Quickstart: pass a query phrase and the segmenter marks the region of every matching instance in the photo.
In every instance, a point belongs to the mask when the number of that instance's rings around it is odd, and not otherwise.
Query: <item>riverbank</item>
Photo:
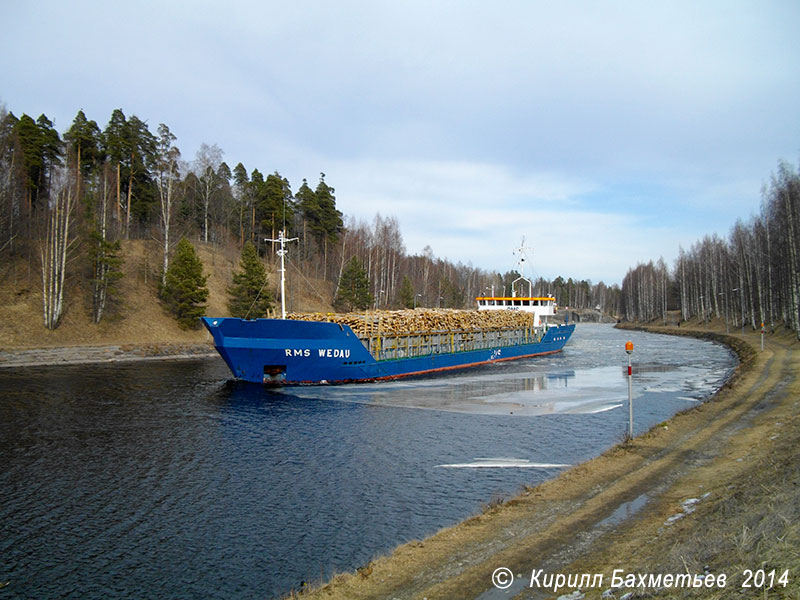
[[[574,588],[548,589],[529,585],[533,571],[562,575],[602,574],[602,584],[581,589],[586,598],[619,597],[631,591],[643,597],[749,597],[800,597],[800,469],[796,453],[800,437],[800,364],[797,341],[790,334],[768,336],[765,351],[760,353],[757,332],[724,336],[724,327],[689,324],[680,328],[646,327],[647,331],[703,337],[725,342],[738,353],[740,364],[729,381],[712,399],[659,425],[644,434],[507,501],[492,503],[480,514],[421,541],[413,541],[399,547],[389,556],[377,558],[354,573],[343,574],[301,594],[303,598],[508,598],[548,598],[575,592]],[[726,574],[727,584],[695,591],[664,586],[634,587],[610,591],[613,570],[636,574]],[[746,571],[776,572],[775,581],[788,569],[786,583],[766,592],[744,587]],[[503,566],[516,576],[516,583],[502,595],[492,585],[492,574]]]
[[[79,346],[48,348],[37,348],[0,350],[0,368],[13,368],[39,366],[70,365],[164,359],[182,359],[217,355],[216,351],[212,344],[180,344],[150,343],[148,344],[133,344],[90,346]]]

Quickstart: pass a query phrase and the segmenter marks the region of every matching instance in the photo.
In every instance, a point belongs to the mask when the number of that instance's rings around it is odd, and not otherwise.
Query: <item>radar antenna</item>
[[[525,245],[525,236],[523,236],[521,244],[519,248],[513,252],[518,258],[517,263],[520,270],[520,276],[512,282],[511,287],[512,297],[516,297],[516,292],[514,286],[517,282],[522,281],[527,282],[529,287],[528,296],[532,296],[533,285],[529,278],[525,278],[525,263],[527,259],[527,252],[533,252],[533,248],[527,247]]]

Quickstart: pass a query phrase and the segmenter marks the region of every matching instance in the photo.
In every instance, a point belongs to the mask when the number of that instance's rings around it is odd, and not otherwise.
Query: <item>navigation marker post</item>
[[[762,321],[761,326],[761,350],[763,353],[764,349],[764,341],[765,329],[765,325]]]
[[[296,241],[300,238],[296,238],[286,239],[284,230],[279,230],[278,240],[266,238],[265,241],[270,242],[279,242],[280,248],[275,252],[281,258],[281,267],[279,271],[281,275],[280,283],[281,285],[281,299],[282,319],[286,320],[285,293],[285,266],[284,257],[288,252],[285,248],[286,242]]]
[[[631,355],[632,355],[634,346],[632,341],[627,341],[625,345],[625,350],[628,355],[628,393],[629,415],[629,437],[633,439],[633,410],[632,387],[632,374]]]

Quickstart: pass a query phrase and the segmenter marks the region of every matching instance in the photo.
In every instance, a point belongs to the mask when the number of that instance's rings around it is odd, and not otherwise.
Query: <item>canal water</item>
[[[580,324],[562,354],[493,365],[447,375],[376,384],[277,389],[229,381],[228,369],[219,358],[0,370],[0,587],[0,598],[271,598],[361,565],[406,541],[418,539],[479,512],[483,504],[549,478],[619,442],[628,426],[625,339],[634,341],[634,409],[637,434],[708,397],[723,383],[736,361],[725,347],[692,339],[618,331],[609,326]]]

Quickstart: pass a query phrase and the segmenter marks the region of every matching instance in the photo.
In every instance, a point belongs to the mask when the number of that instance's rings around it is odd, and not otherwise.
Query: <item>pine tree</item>
[[[177,319],[183,329],[196,328],[200,325],[199,320],[206,308],[205,302],[208,298],[207,277],[203,275],[203,266],[192,245],[188,240],[182,238],[176,248],[175,255],[167,271],[164,284],[161,290],[161,295],[167,308]]]
[[[250,195],[249,190],[249,176],[244,166],[240,161],[233,170],[233,176],[234,184],[233,188],[235,200],[238,207],[239,227],[240,244],[243,245],[245,241],[245,225],[248,220],[249,210],[249,199]]]
[[[328,241],[333,242],[337,241],[343,228],[342,213],[336,209],[334,192],[336,190],[325,182],[325,174],[321,172],[319,183],[315,191],[311,191],[305,178],[296,196],[299,210],[306,222],[310,231],[320,244]]]
[[[58,132],[51,121],[43,114],[37,118],[36,124],[40,131],[41,145],[42,170],[41,174],[40,189],[45,191],[45,197],[49,196],[51,183],[52,183],[57,169],[63,164],[62,159],[64,152],[64,146]],[[39,196],[42,197],[41,190]]]
[[[231,297],[228,303],[228,307],[231,315],[238,318],[261,317],[265,315],[268,309],[272,307],[273,300],[271,292],[267,286],[267,276],[265,268],[259,257],[254,244],[248,240],[243,249],[240,262],[241,271],[233,275],[233,284],[228,288],[228,292]]]
[[[128,170],[126,161],[128,156],[127,125],[127,120],[121,109],[115,109],[112,113],[110,120],[101,136],[102,152],[107,158],[115,170],[116,178],[115,208],[114,213],[117,221],[122,221],[121,210],[124,204],[122,200],[122,183],[128,181]]]
[[[117,170],[117,218],[121,218],[120,209],[124,209],[125,236],[129,239],[131,223],[134,217],[139,220],[146,221],[150,214],[155,203],[153,182],[150,167],[155,160],[156,148],[156,138],[149,130],[147,123],[133,115],[128,120],[120,108],[112,112],[111,118],[102,135],[103,142],[101,152],[106,155]]]
[[[348,262],[343,271],[334,305],[338,310],[349,311],[356,309],[366,309],[373,303],[374,299],[369,290],[369,283],[366,272],[358,258],[354,256]]]
[[[104,238],[101,231],[94,228],[89,234],[90,244],[88,253],[92,269],[92,298],[93,302],[92,319],[94,323],[99,323],[109,307],[117,305],[117,283],[123,276],[121,268],[123,261],[120,241],[110,241]]]
[[[33,205],[38,194],[39,186],[43,169],[43,141],[41,133],[34,120],[24,112],[21,117],[14,123],[13,131],[19,142],[22,152],[22,162],[26,176],[26,194],[29,207]]]
[[[296,195],[297,207],[303,218],[310,220],[314,214],[318,211],[318,207],[314,193],[308,185],[307,180],[304,178],[300,187]]]
[[[286,229],[293,221],[294,212],[292,191],[288,180],[276,171],[268,176],[255,192],[255,205],[257,218],[261,223],[262,232],[267,233],[274,238],[279,230],[286,224]]]
[[[399,292],[400,300],[403,307],[408,308],[413,308],[415,305],[415,294],[413,286],[408,276],[404,275]]]
[[[167,134],[171,135],[165,125],[159,123],[158,138],[151,133],[146,122],[139,119],[136,115],[132,115],[127,122],[127,147],[129,154],[129,163],[127,195],[128,227],[132,216],[141,221],[146,221],[157,201],[154,194],[155,190],[152,185],[153,175],[149,167],[161,158],[163,161],[163,148],[158,147],[163,141],[162,127],[167,129]]]
[[[64,139],[75,154],[78,168],[82,178],[87,178],[95,167],[102,162],[101,139],[101,132],[95,120],[88,120],[83,110],[79,110],[70,128],[64,135]]]
[[[305,177],[295,196],[297,211],[302,220],[302,225],[299,232],[302,240],[302,256],[306,261],[310,256],[310,246],[309,242],[310,236],[306,236],[309,230],[313,233],[315,230],[315,217],[318,207],[314,193],[308,185]]]
[[[329,241],[334,242],[338,239],[343,227],[342,213],[336,207],[334,194],[335,190],[325,182],[325,174],[321,172],[319,183],[314,193],[318,208],[318,220],[320,228]]]

